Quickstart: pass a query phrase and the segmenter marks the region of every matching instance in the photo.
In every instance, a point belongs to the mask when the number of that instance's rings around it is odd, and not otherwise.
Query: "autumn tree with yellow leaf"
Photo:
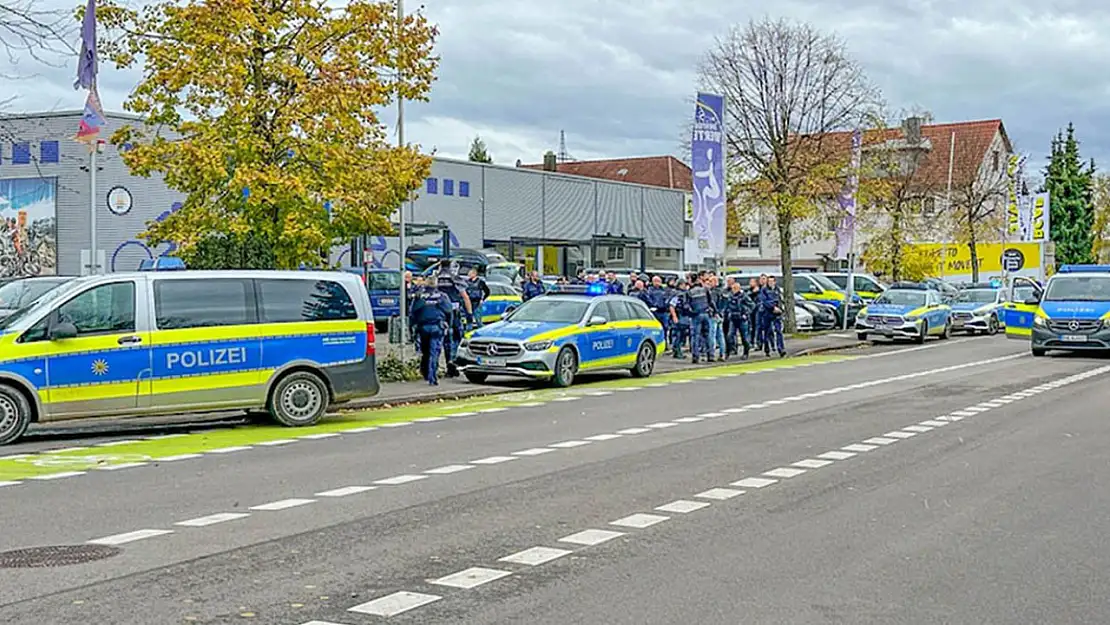
[[[270,248],[278,268],[322,264],[322,253],[337,242],[357,235],[390,233],[389,217],[430,172],[430,159],[411,146],[393,147],[376,111],[400,98],[426,101],[438,62],[432,48],[438,31],[419,13],[398,18],[394,2],[352,0],[339,7],[321,0],[189,0],[184,3],[161,1],[137,11],[108,1],[97,13],[106,32],[102,46],[117,67],[143,66],[143,78],[123,106],[145,118],[145,125],[120,128],[112,141],[133,146],[122,155],[131,172],[140,176],[163,175],[168,186],[187,195],[182,208],[161,223],[151,224],[144,236],[152,243],[174,241],[186,262],[206,237],[262,239]]]

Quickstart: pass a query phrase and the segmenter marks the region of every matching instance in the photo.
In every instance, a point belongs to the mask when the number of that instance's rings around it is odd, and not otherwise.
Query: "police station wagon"
[[[232,410],[267,410],[280,425],[303,426],[317,423],[331,404],[378,393],[373,315],[367,293],[358,276],[340,272],[280,271],[173,271],[104,275],[75,279],[0,322],[0,445],[18,439],[31,423],[64,419]]]

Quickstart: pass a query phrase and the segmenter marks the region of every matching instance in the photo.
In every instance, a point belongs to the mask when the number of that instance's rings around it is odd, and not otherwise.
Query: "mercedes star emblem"
[[[491,343],[488,347],[488,354],[493,355],[497,354],[498,353],[498,349],[496,345]]]
[[[1069,328],[1073,331],[1077,331],[1080,327],[1080,324],[1078,320],[1072,320],[1069,324]]]

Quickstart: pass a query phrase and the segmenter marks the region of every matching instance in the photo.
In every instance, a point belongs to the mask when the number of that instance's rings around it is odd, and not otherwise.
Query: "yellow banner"
[[[979,243],[976,247],[980,274],[1002,274],[1004,258],[1006,271],[1012,273],[1020,271],[1039,270],[1041,266],[1041,243],[1007,243],[1004,248],[1002,243]],[[969,246],[962,244],[953,244],[930,243],[913,245],[933,258],[935,265],[934,276],[972,274],[971,254]],[[987,275],[980,275],[985,279]]]

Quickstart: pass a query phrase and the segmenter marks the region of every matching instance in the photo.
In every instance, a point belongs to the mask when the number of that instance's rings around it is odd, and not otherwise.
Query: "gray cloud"
[[[1110,162],[1110,129],[1102,123],[1110,107],[1110,7],[1100,0],[760,0],[705,0],[695,3],[673,0],[434,0],[424,11],[442,30],[437,52],[444,58],[431,102],[409,105],[407,136],[427,148],[448,156],[464,156],[471,137],[481,133],[498,162],[537,161],[544,150],[556,148],[560,129],[567,130],[569,152],[580,158],[671,153],[679,149],[678,135],[691,111],[695,64],[714,36],[724,33],[729,25],[768,15],[800,19],[841,36],[895,109],[916,105],[931,110],[938,121],[1001,117],[1019,149],[1040,162],[1054,133],[1070,121],[1076,122],[1085,155]],[[18,110],[79,108],[83,96],[70,88],[73,63],[64,69],[37,67],[38,78],[4,84],[6,92],[19,94]],[[106,106],[117,111],[138,73],[119,72],[106,65],[102,70],[102,93]],[[42,0],[68,9],[69,0]],[[393,112],[383,112],[383,121],[393,123]],[[18,70],[29,72],[26,61]]]

